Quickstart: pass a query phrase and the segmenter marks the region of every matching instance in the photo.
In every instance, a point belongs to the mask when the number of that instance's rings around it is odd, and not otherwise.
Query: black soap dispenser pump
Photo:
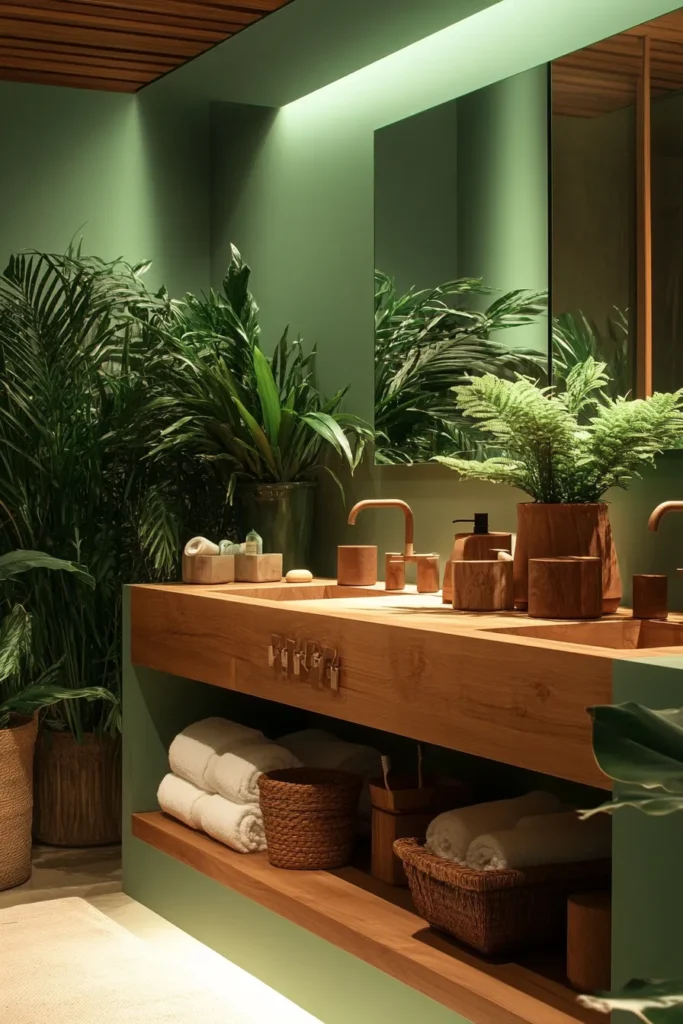
[[[453,548],[450,557],[445,566],[442,594],[444,603],[451,604],[453,599],[452,582],[452,562],[456,560],[497,560],[497,550],[512,550],[512,533],[489,532],[489,514],[485,512],[474,513],[473,519],[455,519],[453,523],[473,523],[473,532],[455,534]]]

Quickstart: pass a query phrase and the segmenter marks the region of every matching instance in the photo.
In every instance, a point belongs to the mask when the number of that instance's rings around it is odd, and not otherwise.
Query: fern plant
[[[552,387],[539,387],[531,378],[520,376],[512,382],[490,374],[474,378],[454,389],[461,414],[475,424],[489,457],[480,461],[438,456],[437,460],[467,478],[509,484],[529,494],[537,503],[598,503],[611,487],[623,487],[662,451],[683,445],[683,389],[672,393],[657,393],[644,400],[612,399],[605,393],[609,382],[604,365],[590,357],[573,367],[566,378],[565,390],[557,394]]]
[[[393,280],[379,269],[375,273],[375,398],[376,462],[387,464],[427,461],[434,455],[476,449],[469,425],[458,412],[451,386],[468,375],[490,372],[512,379],[516,372],[542,376],[547,370],[547,356],[532,350],[512,349],[492,336],[535,322],[547,311],[547,293],[515,290],[496,298],[484,312],[467,307],[471,295],[490,294],[491,290],[479,279],[464,278],[444,283],[434,288],[397,293]]]

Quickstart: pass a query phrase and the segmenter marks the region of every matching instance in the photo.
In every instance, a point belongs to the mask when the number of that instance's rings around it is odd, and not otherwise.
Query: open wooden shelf
[[[574,992],[557,979],[564,973],[556,958],[543,964],[537,959],[516,963],[488,962],[428,927],[414,911],[407,890],[387,886],[354,866],[336,871],[287,871],[271,867],[265,854],[241,855],[158,812],[133,814],[132,835],[150,845],[389,974],[478,1024],[596,1024],[599,1016],[578,1006]]]

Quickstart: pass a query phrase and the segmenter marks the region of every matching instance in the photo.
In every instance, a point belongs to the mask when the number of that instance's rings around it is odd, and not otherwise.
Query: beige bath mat
[[[167,961],[144,943],[77,897],[0,909],[0,1022],[10,1024],[235,1024],[235,1016],[218,993],[207,991],[189,971],[179,970],[177,961]]]

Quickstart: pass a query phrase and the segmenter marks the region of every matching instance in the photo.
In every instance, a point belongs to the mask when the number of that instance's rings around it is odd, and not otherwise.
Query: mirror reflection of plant
[[[92,587],[95,581],[81,565],[51,557],[39,551],[17,550],[0,555],[0,572],[2,617],[0,621],[0,729],[6,729],[16,718],[29,718],[44,708],[67,700],[112,701],[114,697],[101,687],[70,689],[59,685],[59,662],[37,671],[33,657],[33,619],[25,603],[31,594],[15,582],[18,575],[33,569],[61,570],[70,573],[78,580],[78,585]]]
[[[596,759],[603,772],[619,784],[615,799],[583,814],[587,817],[597,813],[626,813],[624,809],[635,809],[648,816],[660,817],[683,809],[683,709],[654,711],[632,702],[614,706],[597,706],[589,709],[593,722],[593,747]],[[679,1024],[683,1018],[683,977],[669,981],[633,979],[617,990],[580,996],[579,1000],[586,1007],[606,1013],[616,1010],[628,1011],[649,1024]]]
[[[480,461],[439,455],[436,460],[467,478],[507,484],[521,489],[539,503],[581,503],[601,501],[609,487],[624,487],[662,451],[683,445],[683,389],[673,393],[657,393],[644,400],[610,399],[605,393],[608,382],[604,365],[589,357],[569,371],[564,390],[558,393],[551,387],[539,387],[535,381],[521,376],[513,382],[488,374],[454,388],[460,413],[476,425],[491,456]]]
[[[197,525],[202,507],[221,504],[221,489],[208,490],[197,469],[173,460],[146,459],[155,425],[148,408],[164,346],[152,323],[165,312],[166,298],[149,295],[140,277],[147,267],[92,259],[73,247],[64,255],[29,252],[13,256],[0,281],[0,545],[5,552],[18,546],[87,564],[97,586],[87,591],[68,573],[36,573],[26,579],[30,606],[41,626],[34,639],[35,666],[39,674],[56,665],[59,685],[75,690],[100,684],[116,696],[120,693],[121,597],[123,583],[170,577],[175,573],[184,506],[194,503],[187,517]],[[70,702],[55,706],[48,717],[56,724],[67,724],[75,733],[119,726],[119,703],[101,702],[85,705]]]
[[[512,378],[516,372],[542,377],[547,371],[547,357],[533,350],[510,348],[490,337],[498,332],[535,323],[547,310],[547,293],[518,290],[503,294],[483,311],[467,308],[467,297],[492,293],[480,279],[465,278],[441,284],[435,288],[397,294],[393,280],[377,269],[375,273],[375,400],[376,460],[387,464],[427,460],[435,455],[479,449],[470,424],[460,415],[451,387],[464,377],[492,372]]]
[[[300,339],[290,340],[286,329],[270,358],[260,348],[259,310],[248,288],[250,271],[234,245],[221,293],[213,290],[201,297],[191,296],[172,304],[167,326],[170,357],[164,372],[163,394],[154,405],[168,420],[156,453],[175,451],[191,452],[212,463],[224,482],[230,501],[239,482],[293,482],[312,479],[319,470],[329,472],[340,485],[339,477],[325,460],[333,452],[353,472],[374,432],[363,420],[342,410],[346,386],[328,398],[321,395],[315,379],[316,348],[305,353]]]
[[[629,352],[629,330],[628,311],[614,306],[612,315],[607,319],[607,332],[601,332],[594,321],[580,311],[573,313],[567,312],[553,317],[552,330],[553,378],[561,388],[573,366],[583,363],[590,357],[597,361],[605,363],[608,379],[605,392],[615,399],[619,395],[625,395],[632,391],[632,363]]]

